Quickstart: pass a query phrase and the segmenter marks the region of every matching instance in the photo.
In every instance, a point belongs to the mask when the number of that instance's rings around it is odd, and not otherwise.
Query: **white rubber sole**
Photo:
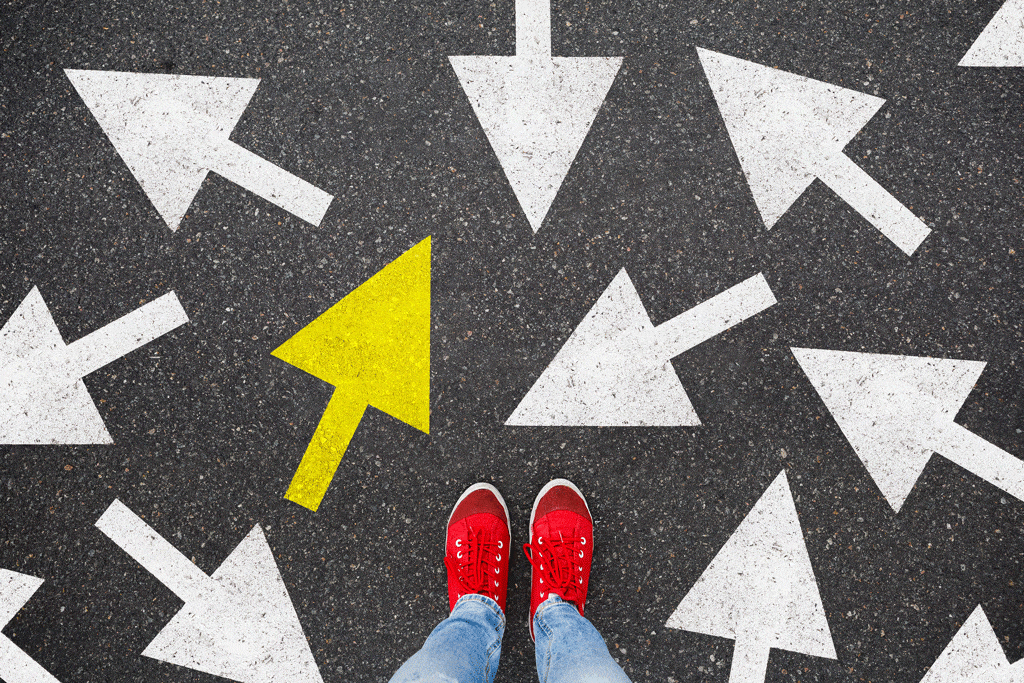
[[[484,482],[480,482],[472,485],[465,490],[453,507],[446,524],[446,529],[451,520],[455,510],[463,500],[473,493],[479,490],[487,490],[493,493],[501,505],[505,515],[506,524],[511,533],[511,526],[510,517],[506,503],[499,491],[491,484]]]

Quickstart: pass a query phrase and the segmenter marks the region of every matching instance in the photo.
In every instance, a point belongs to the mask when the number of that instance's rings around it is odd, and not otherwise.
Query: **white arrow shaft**
[[[963,427],[955,423],[948,423],[935,433],[930,442],[935,451],[958,465],[1006,492],[1019,500],[1024,500],[1024,462],[1009,453]]]
[[[647,333],[651,338],[649,344],[659,361],[665,361],[675,357],[774,305],[777,301],[763,275],[759,273],[667,321]]]
[[[8,683],[60,683],[57,679],[8,639],[0,634],[0,679]]]
[[[929,235],[930,229],[906,207],[844,154],[837,154],[805,160],[810,171],[908,255],[912,255],[922,241]]]
[[[95,525],[137,562],[164,584],[176,595],[186,603],[207,601],[219,590],[216,582],[208,576],[121,502],[115,499]]]
[[[765,683],[767,668],[770,652],[770,646],[762,644],[755,638],[747,637],[740,633],[735,643],[733,656],[730,670],[729,683]]]
[[[209,151],[208,165],[210,169],[268,201],[312,224],[319,226],[333,198],[331,195],[290,173],[252,152],[224,138]]]
[[[174,292],[169,292],[69,345],[60,355],[54,353],[50,360],[53,364],[45,370],[50,375],[61,374],[73,378],[83,377],[188,322],[188,318]]]
[[[536,56],[551,57],[551,13],[550,0],[516,0],[515,4],[516,16],[516,56]]]

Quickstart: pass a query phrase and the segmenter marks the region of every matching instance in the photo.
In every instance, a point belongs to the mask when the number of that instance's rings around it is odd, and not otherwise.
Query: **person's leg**
[[[530,543],[524,545],[524,551],[532,564],[530,629],[535,641],[537,670],[540,683],[629,683],[629,679],[610,655],[601,635],[583,615],[593,554],[593,520],[582,493],[569,481],[557,478],[545,486],[535,500],[530,523]]]
[[[460,598],[450,616],[439,624],[428,637],[422,648],[403,664],[391,679],[391,683],[446,683],[455,682],[464,683],[493,682],[500,656],[502,638],[505,627],[505,617],[495,601],[483,595],[470,594]]]
[[[493,486],[481,483],[469,487],[461,496],[452,511],[447,524],[445,565],[448,575],[450,616],[436,627],[419,650],[392,676],[391,683],[492,683],[498,666],[505,623],[505,608],[510,542],[509,517],[504,500]]]
[[[562,600],[555,594],[540,605],[534,618],[534,627],[537,671],[540,683],[629,683],[629,679],[612,657],[601,635],[588,619],[582,616],[574,604]]]

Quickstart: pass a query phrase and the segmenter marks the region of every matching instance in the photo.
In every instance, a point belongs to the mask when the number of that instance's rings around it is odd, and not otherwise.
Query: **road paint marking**
[[[255,79],[65,69],[65,73],[161,216],[172,230],[176,230],[209,171],[217,173],[309,223],[319,226],[332,200],[332,196],[229,140],[230,134],[246,108],[260,81]]]
[[[57,679],[5,636],[0,633],[0,679],[8,683],[60,683]],[[0,631],[4,628],[44,582],[42,579],[0,568]]]
[[[1024,67],[1024,0],[1007,0],[997,12],[958,65],[964,67]]]
[[[627,273],[624,268],[618,274],[522,400],[507,421],[507,425],[534,426],[695,426],[701,423],[671,363],[671,359],[774,305],[776,300],[764,277],[758,274],[656,327],[652,323]]]
[[[808,655],[833,659],[837,656],[786,475],[783,470],[757,502],[666,622],[667,627],[735,640],[735,644],[729,682],[734,683],[764,683],[771,648],[777,648]]]
[[[843,154],[842,149],[874,115],[886,100],[698,47],[698,54],[755,201],[767,228],[771,228],[817,177],[909,256],[931,232],[926,225],[886,190]]]
[[[335,391],[286,493],[285,498],[315,511],[320,504],[367,406],[372,406],[424,432],[429,433],[430,397],[430,333],[431,239],[427,237],[381,270],[273,351],[272,355],[334,386]]]
[[[793,354],[844,434],[894,511],[898,512],[935,451],[1016,498],[1024,500],[1024,462],[955,423],[956,414],[968,397],[985,366],[985,362],[800,348],[792,348]]]
[[[208,576],[116,498],[96,523],[96,527],[186,603],[141,654],[151,658],[244,683],[323,683],[290,597],[261,528],[256,525],[212,575]]]
[[[923,678],[921,683],[1017,683],[1024,679],[1024,660],[1011,665],[996,635],[980,604],[970,616]]]
[[[188,322],[188,318],[174,292],[170,292],[66,346],[56,324],[37,287],[33,288],[0,331],[0,358],[5,364],[0,370],[0,444],[109,444],[113,441],[82,379],[89,374]]]
[[[621,66],[622,57],[551,57],[550,0],[516,0],[516,56],[450,56],[449,60],[462,86],[534,232],[538,231],[559,189],[587,135]]]

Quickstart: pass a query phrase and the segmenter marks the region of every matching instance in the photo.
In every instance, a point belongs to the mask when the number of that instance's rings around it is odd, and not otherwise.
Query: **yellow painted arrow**
[[[431,240],[427,237],[381,270],[273,351],[272,355],[336,387],[285,496],[289,500],[315,511],[319,506],[362,417],[366,407],[370,405],[424,432],[429,433]]]

